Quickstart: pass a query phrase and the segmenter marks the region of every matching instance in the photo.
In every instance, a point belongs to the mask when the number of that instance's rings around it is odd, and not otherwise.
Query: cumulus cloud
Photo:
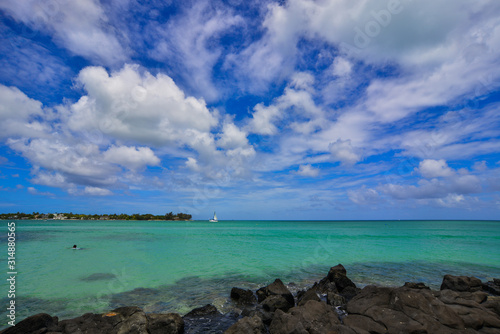
[[[418,170],[425,178],[446,177],[454,175],[454,171],[447,165],[446,161],[442,159],[438,160],[428,159],[421,161],[419,165]]]
[[[56,140],[52,140],[48,138],[39,138],[30,140],[15,140],[11,139],[7,141],[8,145],[13,149],[19,152],[33,164],[38,168],[53,172],[56,174],[44,174],[38,181],[39,184],[58,186],[69,188],[73,184],[84,184],[106,186],[113,185],[116,181],[115,173],[120,170],[110,164],[103,163],[98,146],[97,145],[84,143],[76,144],[72,146]]]
[[[72,131],[99,129],[106,135],[126,141],[132,140],[144,144],[157,146],[179,142],[189,145],[194,145],[192,136],[185,136],[186,132],[191,132],[196,136],[210,131],[217,123],[217,117],[209,111],[204,100],[186,96],[170,77],[159,73],[156,77],[147,72],[141,73],[139,66],[127,65],[122,69],[109,75],[103,67],[88,67],[82,70],[77,79],[87,93],[76,103],[70,106],[67,112],[67,122]]]
[[[420,179],[416,185],[394,184],[386,184],[378,187],[379,191],[396,199],[433,199],[444,198],[453,195],[464,195],[480,193],[482,190],[481,180],[477,176],[468,174],[462,175],[458,173],[451,173],[445,172],[447,178],[441,179],[435,178],[429,179]],[[429,171],[435,173],[433,175],[444,175],[441,169],[433,169]]]
[[[113,163],[118,164],[126,168],[131,169],[139,169],[149,165],[150,166],[160,165],[160,160],[155,154],[149,147],[140,147],[138,148],[134,147],[118,146],[113,146],[106,150],[103,155],[104,160]]]
[[[232,122],[226,121],[223,126],[222,135],[221,133],[220,137],[217,142],[217,145],[222,148],[229,149],[234,149],[240,147],[244,147],[248,145],[247,133],[239,128]]]
[[[27,96],[17,88],[0,85],[0,118],[3,120],[0,123],[0,136],[4,138],[30,136],[40,136],[45,132],[46,126],[37,120],[39,118],[45,115],[42,108],[42,104],[38,101],[32,99]]]
[[[307,134],[313,132],[324,125],[325,111],[314,102],[314,91],[311,86],[313,82],[313,77],[307,73],[299,72],[294,75],[290,83],[285,89],[282,95],[276,98],[271,105],[267,106],[261,103],[256,105],[247,126],[248,131],[253,133],[267,135],[276,135],[279,131],[276,125],[281,121],[289,125],[290,128],[296,132]],[[281,130],[287,130],[282,128]]]
[[[57,113],[47,112],[39,101],[31,99],[17,89],[0,86],[0,116],[6,120],[1,126],[6,126],[3,134],[9,147],[18,152],[33,164],[33,183],[62,188],[72,194],[109,195],[113,189],[139,185],[142,179],[140,175],[146,166],[159,166],[163,163],[154,151],[186,159],[186,166],[206,177],[216,178],[220,169],[226,165],[234,177],[246,177],[249,173],[249,163],[255,156],[255,151],[248,141],[246,132],[233,123],[230,117],[225,119],[220,133],[215,133],[219,123],[218,111],[208,109],[204,100],[186,96],[170,77],[161,74],[154,76],[136,66],[128,65],[121,70],[110,74],[101,67],[90,67],[83,69],[76,81],[87,93],[76,102],[55,106]],[[96,136],[88,135],[95,132]]]
[[[353,165],[361,160],[360,155],[355,152],[355,148],[351,144],[351,140],[345,140],[339,139],[336,141],[329,144],[329,150],[331,154],[334,161],[339,161],[347,165]]]
[[[319,169],[315,168],[309,164],[305,165],[300,165],[298,170],[297,173],[298,175],[308,177],[317,177],[319,174]]]

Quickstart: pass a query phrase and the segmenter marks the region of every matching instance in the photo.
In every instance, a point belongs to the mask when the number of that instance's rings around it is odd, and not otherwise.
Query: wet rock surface
[[[230,294],[231,301],[240,311],[223,314],[214,306],[210,304],[194,309],[182,317],[175,313],[146,313],[139,307],[121,307],[104,314],[88,313],[73,319],[61,320],[44,313],[34,315],[0,332],[4,334],[109,333],[143,333],[154,334],[158,333],[257,334],[364,334],[407,333],[415,334],[448,333],[500,333],[500,299],[498,295],[499,279],[484,283],[473,277],[445,275],[440,291],[433,290],[421,283],[408,282],[402,287],[389,287],[367,286],[360,290],[348,277],[345,269],[341,264],[331,268],[326,277],[309,288],[298,292],[295,297],[283,282],[277,279],[272,283],[255,291],[233,288]]]

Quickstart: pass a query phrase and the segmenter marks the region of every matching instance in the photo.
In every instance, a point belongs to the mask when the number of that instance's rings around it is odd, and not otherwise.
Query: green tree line
[[[24,213],[18,212],[16,213],[6,213],[0,214],[0,219],[51,219],[66,219],[89,220],[161,220],[165,220],[169,221],[176,220],[190,220],[193,215],[182,213],[173,214],[173,212],[166,213],[165,215],[141,214],[138,213],[130,215],[126,214],[92,214],[92,215],[68,213],[41,213],[37,212],[29,213]]]

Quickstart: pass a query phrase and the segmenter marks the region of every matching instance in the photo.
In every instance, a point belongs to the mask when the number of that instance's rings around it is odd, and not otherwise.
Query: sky
[[[91,0],[0,0],[0,212],[146,213],[161,214],[173,211],[192,214],[194,219],[209,219],[215,210],[219,219],[341,219],[500,219],[500,2],[495,0],[276,0],[189,0],[185,1]]]

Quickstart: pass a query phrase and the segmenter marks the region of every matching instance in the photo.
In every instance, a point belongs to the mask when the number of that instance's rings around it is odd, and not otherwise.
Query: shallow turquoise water
[[[40,312],[46,312],[63,318],[76,316],[86,312],[101,312],[123,305],[138,305],[151,312],[172,311],[183,313],[207,303],[213,303],[222,311],[232,308],[227,299],[232,285],[255,289],[279,277],[286,282],[294,282],[292,289],[303,287],[325,276],[331,266],[342,263],[348,271],[348,276],[357,284],[402,285],[406,281],[421,281],[438,289],[444,274],[474,275],[486,281],[500,276],[500,222],[496,221],[224,221],[213,223],[203,221],[179,222],[74,221],[16,221],[17,233],[17,275],[16,289],[17,321],[28,315]],[[0,257],[0,262],[6,269],[7,251],[6,238],[1,239],[6,256]],[[73,243],[84,249],[70,250]],[[6,283],[2,283],[1,291],[8,291]],[[3,304],[7,305],[8,300],[4,292]],[[7,221],[3,221],[4,227],[7,234]]]

